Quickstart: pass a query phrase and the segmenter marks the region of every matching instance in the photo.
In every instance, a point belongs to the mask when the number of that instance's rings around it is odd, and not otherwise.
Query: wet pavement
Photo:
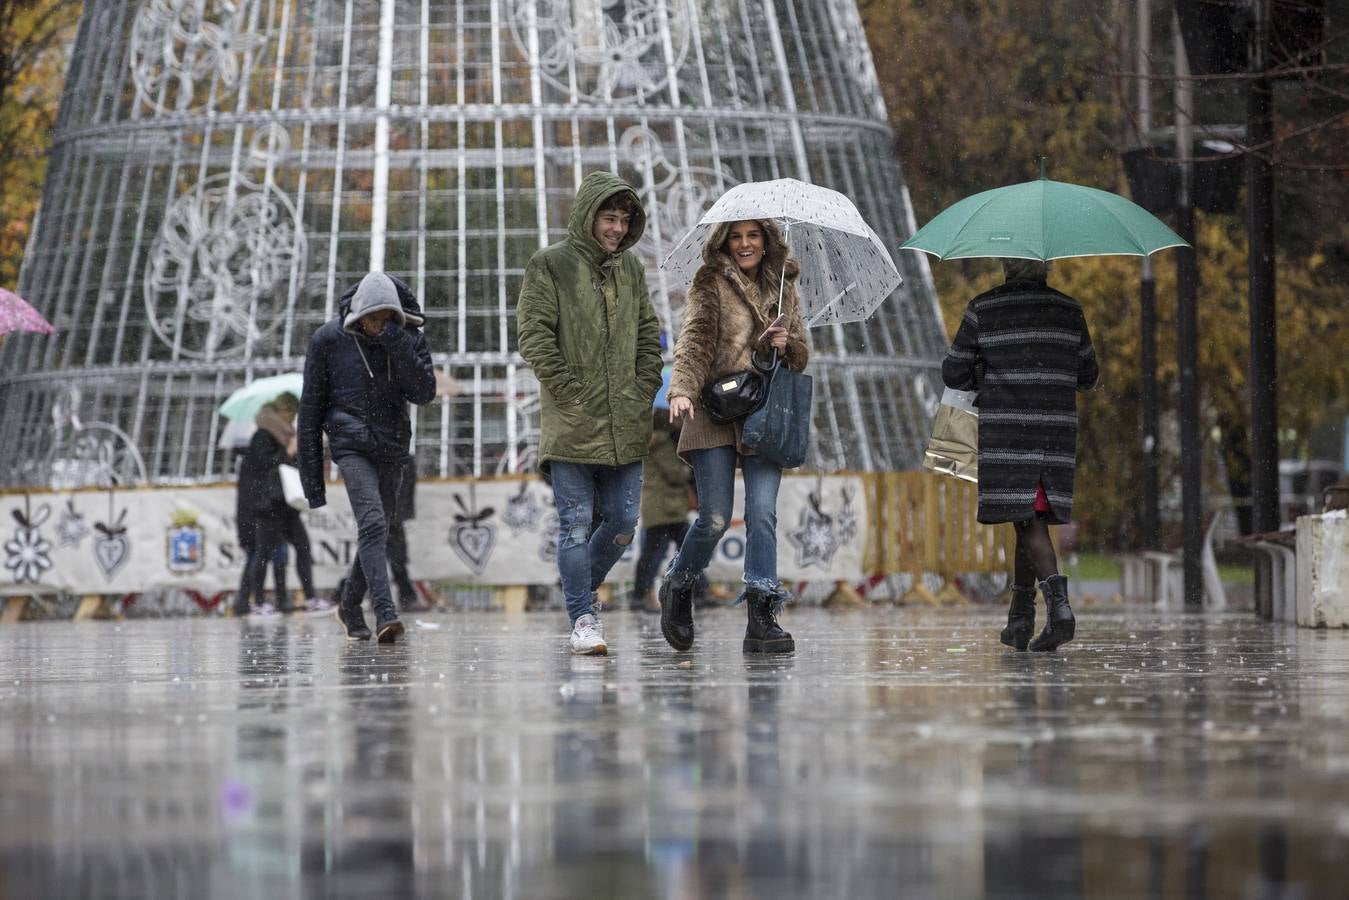
[[[181,620],[23,624],[0,627],[0,897],[107,897],[855,898],[872,897],[1345,897],[1349,851],[1349,632],[1300,631],[1239,615],[1194,617],[1086,610],[1075,642],[1055,655],[1016,654],[996,643],[996,612],[879,610],[842,614],[790,608],[784,620],[799,641],[792,659],[745,659],[740,610],[701,612],[695,652],[677,655],[664,644],[653,617],[624,611],[605,614],[610,658],[571,658],[560,613],[423,615],[403,644],[347,644],[332,620]]]

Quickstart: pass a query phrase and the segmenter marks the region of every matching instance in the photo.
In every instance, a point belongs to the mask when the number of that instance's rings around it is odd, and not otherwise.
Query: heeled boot
[[[1033,652],[1053,651],[1063,644],[1072,640],[1075,633],[1075,618],[1068,599],[1066,575],[1056,574],[1040,583],[1040,589],[1044,595],[1047,609],[1046,622],[1043,631],[1029,644],[1029,650]]]
[[[1012,597],[1008,613],[1007,626],[1001,631],[1000,642],[1019,651],[1025,651],[1034,633],[1036,612],[1035,608],[1036,590],[1034,586],[1027,586],[1012,585]]]

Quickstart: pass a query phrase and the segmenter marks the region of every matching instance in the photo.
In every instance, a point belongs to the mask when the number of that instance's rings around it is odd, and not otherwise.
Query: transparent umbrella
[[[802,266],[797,288],[801,303],[801,313],[807,327],[865,320],[903,282],[884,244],[845,195],[829,189],[788,178],[739,185],[726,192],[681,240],[661,264],[677,284],[689,284],[702,262],[702,248],[711,232],[722,222],[774,219],[782,228],[792,254]],[[779,284],[779,312],[783,286]]]

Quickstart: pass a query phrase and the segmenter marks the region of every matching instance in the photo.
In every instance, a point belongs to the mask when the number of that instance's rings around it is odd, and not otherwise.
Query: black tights
[[[1034,588],[1036,584],[1058,573],[1056,554],[1050,537],[1047,520],[1038,514],[1028,520],[1014,523],[1017,538],[1016,545],[1014,583],[1018,587]]]

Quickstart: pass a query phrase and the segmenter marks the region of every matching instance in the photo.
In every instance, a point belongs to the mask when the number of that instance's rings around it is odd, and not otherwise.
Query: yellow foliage
[[[0,22],[0,58],[7,66],[0,74],[0,286],[15,287],[32,223],[39,204],[64,75],[82,4],[68,0],[38,0],[26,3],[8,3]]]

